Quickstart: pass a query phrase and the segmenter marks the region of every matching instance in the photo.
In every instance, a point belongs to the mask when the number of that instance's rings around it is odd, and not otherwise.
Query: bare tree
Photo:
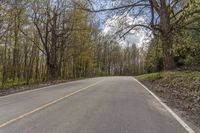
[[[66,2],[62,0],[58,0],[57,2],[53,2],[52,0],[49,0],[45,1],[35,1],[32,6],[33,6],[33,15],[32,19],[40,38],[42,45],[43,46],[47,61],[47,74],[49,77],[49,79],[54,78],[56,78],[60,76],[59,59],[63,60],[62,59],[64,49],[65,51],[66,45],[66,41],[68,34],[69,28],[67,24],[68,21],[65,15],[66,14],[67,2]],[[59,52],[61,53],[59,56]]]

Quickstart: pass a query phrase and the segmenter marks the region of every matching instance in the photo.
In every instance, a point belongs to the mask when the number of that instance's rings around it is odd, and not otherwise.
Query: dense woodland
[[[94,9],[93,4],[90,0],[83,1],[79,0],[74,1],[62,0],[0,0],[0,83],[2,88],[8,85],[27,84],[42,82],[51,80],[68,79],[72,79],[84,77],[88,77],[114,75],[137,75],[142,73],[174,69],[178,67],[187,66],[200,66],[200,13],[199,0],[190,1],[178,0],[168,0],[172,2],[168,5],[166,0],[160,0],[160,4],[155,0],[129,0],[121,1],[118,7],[113,7],[106,9]],[[147,26],[139,24],[135,25],[130,25],[125,28],[126,32],[120,32],[124,35],[134,28],[140,26],[152,31],[152,40],[143,47],[139,47],[133,42],[125,46],[120,45],[118,41],[107,35],[102,34],[100,25],[95,16],[96,13],[103,12],[127,12],[127,9],[135,17],[139,15],[144,15],[148,10],[151,19]],[[135,7],[140,7],[138,11],[133,10]]]
[[[1,1],[0,8],[1,17],[0,26],[0,75],[1,85],[4,86],[7,84],[29,84],[35,82],[41,82],[49,80],[62,79],[110,75],[131,75],[140,73],[144,73],[142,68],[143,62],[139,54],[142,49],[138,49],[135,44],[131,44],[125,47],[120,46],[116,41],[107,36],[102,35],[98,25],[93,19],[94,15],[77,7],[75,4],[65,0],[57,0],[56,2],[52,0],[40,0],[28,2],[24,0],[15,0],[11,1]]]

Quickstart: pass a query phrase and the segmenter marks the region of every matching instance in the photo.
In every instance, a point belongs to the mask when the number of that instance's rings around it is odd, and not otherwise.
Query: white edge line
[[[24,94],[27,93],[41,90],[46,89],[52,87],[56,87],[61,85],[65,85],[75,82],[83,80],[84,80],[86,79],[81,79],[81,80],[67,81],[62,83],[52,84],[54,85],[49,85],[42,87],[40,87],[28,90],[23,90],[15,93],[7,94],[9,95],[0,96],[0,99],[5,98],[16,95]],[[91,78],[86,78],[89,79]]]
[[[167,111],[181,124],[188,132],[189,133],[195,133],[193,129],[188,126],[177,114],[164,103],[163,103],[159,97],[158,97],[144,85],[135,78],[133,77],[134,80],[138,83],[152,95],[163,107],[164,105],[164,109],[165,107]]]

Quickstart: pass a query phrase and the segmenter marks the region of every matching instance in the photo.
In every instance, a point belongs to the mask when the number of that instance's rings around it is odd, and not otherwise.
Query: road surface
[[[131,77],[101,77],[99,78],[94,78],[70,82],[66,83],[43,88],[31,91],[28,91],[8,96],[0,97],[0,133],[188,133],[188,131],[170,114],[168,110],[161,105],[150,93]]]

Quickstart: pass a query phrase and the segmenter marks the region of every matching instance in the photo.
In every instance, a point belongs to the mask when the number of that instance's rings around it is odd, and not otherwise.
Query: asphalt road
[[[145,89],[131,77],[103,77],[101,78],[94,78],[70,82],[30,91],[3,97],[0,97],[0,133],[188,133],[184,127],[172,116],[166,108]]]

